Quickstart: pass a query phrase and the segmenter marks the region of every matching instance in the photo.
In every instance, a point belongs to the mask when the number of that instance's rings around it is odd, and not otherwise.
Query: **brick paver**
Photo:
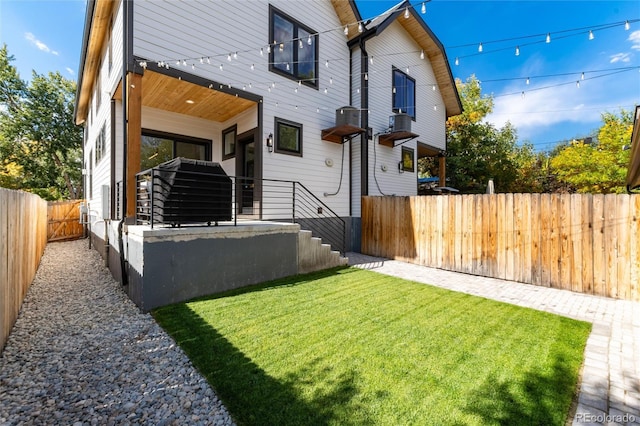
[[[348,253],[349,264],[353,266],[482,297],[549,312],[593,323],[592,331],[586,344],[584,365],[577,407],[572,425],[640,425],[640,303],[583,294],[562,290],[453,272],[354,253]]]

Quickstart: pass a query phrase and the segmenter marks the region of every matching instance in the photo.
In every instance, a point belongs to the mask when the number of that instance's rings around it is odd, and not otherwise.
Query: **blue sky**
[[[520,141],[529,141],[539,150],[550,150],[558,141],[588,135],[599,127],[601,112],[617,112],[622,108],[629,110],[640,103],[640,22],[632,22],[640,18],[640,1],[474,1],[434,0],[427,3],[424,19],[445,46],[454,77],[464,80],[474,74],[482,81],[483,93],[495,95],[494,113],[487,119],[499,127],[508,120],[517,128]],[[6,43],[22,78],[29,79],[33,69],[40,74],[58,70],[67,78],[75,79],[77,75],[84,21],[85,2],[80,0],[0,0],[0,43]],[[397,4],[394,0],[356,0],[363,18],[372,18]],[[631,22],[628,31],[621,25],[605,28],[605,24],[622,23],[627,20]],[[551,43],[544,43],[546,33],[551,35]],[[478,45],[483,42],[483,53],[478,53]],[[520,56],[515,55],[515,46],[520,46]],[[594,37],[589,41],[588,32],[591,27]],[[413,2],[419,10],[422,2]],[[454,65],[457,56],[460,65]]]

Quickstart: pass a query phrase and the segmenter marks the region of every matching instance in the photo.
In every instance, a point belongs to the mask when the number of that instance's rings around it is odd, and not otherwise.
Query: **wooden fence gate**
[[[59,241],[76,239],[84,237],[84,225],[80,223],[80,206],[85,200],[69,200],[71,201],[49,202],[47,212],[48,219],[47,236],[47,241]]]

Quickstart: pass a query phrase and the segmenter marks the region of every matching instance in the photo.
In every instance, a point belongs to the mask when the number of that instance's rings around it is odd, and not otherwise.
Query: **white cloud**
[[[58,55],[58,51],[52,50],[44,43],[36,38],[32,33],[28,32],[26,33],[25,34],[25,38],[29,41],[40,50],[54,55]]]
[[[629,53],[616,53],[618,54],[611,55],[610,58],[610,63],[614,63],[621,62],[627,63],[630,62],[631,54]]]
[[[640,30],[636,30],[630,34],[627,40],[631,42],[632,44],[631,48],[634,50],[640,50]]]
[[[65,68],[67,72],[71,75],[75,75],[75,74],[74,70],[68,67]]]

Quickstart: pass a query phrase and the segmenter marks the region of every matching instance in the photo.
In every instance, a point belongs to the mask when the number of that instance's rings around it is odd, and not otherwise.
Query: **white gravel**
[[[0,360],[0,425],[42,424],[91,425],[151,424],[160,425],[179,424],[232,425],[233,421],[206,381],[195,369],[182,351],[148,314],[143,314],[127,297],[121,287],[112,277],[97,252],[88,248],[88,239],[70,242],[48,244],[40,266]]]

